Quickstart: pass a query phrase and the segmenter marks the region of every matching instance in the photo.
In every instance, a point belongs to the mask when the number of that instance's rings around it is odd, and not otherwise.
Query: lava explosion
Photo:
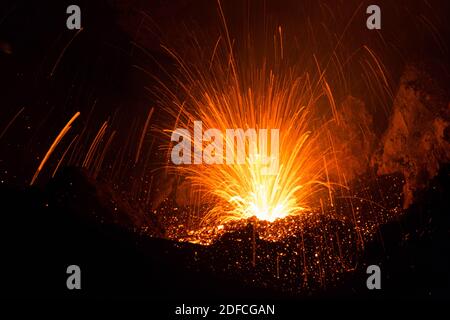
[[[258,233],[265,239],[277,240],[294,232],[288,232],[302,221],[316,222],[308,217],[322,215],[325,211],[336,219],[345,219],[348,213],[339,213],[336,204],[338,196],[352,216],[352,232],[358,233],[358,241],[363,241],[361,233],[373,228],[373,220],[367,219],[367,228],[359,225],[352,202],[356,200],[348,185],[348,175],[342,153],[345,143],[334,139],[336,128],[346,130],[346,124],[334,98],[336,88],[347,94],[348,76],[343,70],[352,64],[349,57],[343,63],[338,57],[338,46],[345,33],[341,35],[328,59],[319,59],[313,50],[310,56],[308,48],[286,35],[282,26],[276,25],[261,39],[258,29],[231,36],[221,4],[218,1],[220,31],[212,46],[200,42],[200,32],[191,35],[181,54],[169,45],[161,45],[162,49],[172,58],[177,68],[177,72],[169,72],[162,67],[170,81],[165,81],[159,76],[152,76],[158,85],[152,89],[159,104],[174,122],[169,130],[166,124],[153,126],[153,132],[164,137],[162,143],[166,145],[172,133],[178,128],[190,128],[197,121],[201,121],[204,130],[215,129],[222,133],[230,129],[279,130],[278,171],[272,175],[264,174],[265,164],[262,160],[270,144],[253,148],[249,140],[245,143],[245,164],[213,164],[175,165],[169,161],[172,144],[163,148],[168,149],[165,168],[168,175],[181,177],[188,186],[189,196],[198,200],[192,206],[179,209],[176,204],[166,204],[152,212],[162,215],[168,238],[198,243],[209,244],[228,229],[223,225],[233,221],[244,221],[253,217],[261,221],[274,222],[279,219],[286,221],[286,226],[270,227]],[[81,141],[83,134],[92,130],[87,127],[70,142],[53,171],[53,177],[63,162],[86,169],[95,179],[106,165],[105,158],[118,132],[108,120],[103,122],[85,146]],[[149,161],[148,154],[143,165],[135,169],[142,162],[143,144],[155,109],[150,107],[140,135],[135,139],[127,138],[125,150],[134,145],[135,153],[127,166],[124,152],[109,165],[112,177],[124,177],[130,169],[145,177]],[[361,50],[368,55],[363,60],[363,75],[373,79],[368,88],[379,95],[379,105],[383,105],[383,100],[390,90],[383,65],[372,50],[365,45],[350,56]],[[184,137],[201,150],[212,148],[222,154],[224,145],[235,146],[235,138],[222,134],[219,139],[209,139],[208,147],[190,137]],[[43,158],[31,181],[35,182],[44,165],[79,115],[78,111],[60,132]],[[132,189],[143,189],[145,195],[129,195],[148,208],[153,180],[152,175],[149,188],[137,179],[132,180]],[[372,202],[370,194],[356,199]],[[236,157],[238,152],[234,147],[226,150]],[[173,211],[180,213],[174,220],[170,217]],[[135,123],[129,133],[139,131]]]
[[[194,52],[187,61],[173,50],[163,47],[176,62],[180,72],[172,79],[175,85],[163,87],[161,96],[167,97],[161,101],[175,120],[174,130],[165,130],[170,134],[177,128],[189,128],[197,121],[201,121],[204,130],[217,128],[221,139],[207,139],[209,144],[206,148],[213,148],[223,154],[224,140],[226,146],[234,145],[234,138],[223,134],[229,128],[249,129],[253,128],[280,129],[279,168],[275,175],[263,174],[264,165],[258,160],[268,147],[252,148],[248,140],[246,146],[247,156],[245,164],[227,164],[219,163],[209,164],[167,165],[170,172],[185,177],[194,193],[199,192],[204,213],[201,219],[202,231],[209,230],[200,239],[188,238],[192,242],[211,243],[211,230],[230,221],[247,219],[252,217],[271,222],[291,216],[296,216],[315,211],[325,204],[333,207],[333,188],[346,189],[347,182],[339,167],[337,159],[339,155],[331,139],[332,133],[328,124],[340,122],[332,90],[323,71],[317,63],[313,75],[305,70],[305,64],[298,61],[298,55],[286,39],[280,26],[274,28],[273,40],[262,46],[254,41],[249,34],[242,46],[230,37],[225,18],[219,2],[219,10],[223,25],[223,31],[209,55],[208,63],[205,63],[205,49],[195,42],[191,46]],[[198,149],[205,149],[205,145],[189,136],[184,136],[192,145],[199,144]],[[265,46],[264,55],[255,54]],[[176,87],[181,93],[167,89]],[[230,151],[236,156],[236,150],[233,146]],[[334,173],[334,182],[330,177],[330,172]],[[277,238],[272,235],[264,238]]]
[[[301,288],[311,279],[322,287],[329,279],[338,279],[343,272],[354,270],[365,244],[376,236],[378,227],[400,215],[402,179],[397,176],[379,177],[372,163],[378,145],[373,114],[385,114],[386,120],[394,99],[390,75],[379,50],[387,48],[384,39],[355,45],[348,40],[353,19],[364,8],[358,3],[343,26],[336,31],[325,22],[327,18],[341,20],[325,5],[319,5],[320,16],[313,19],[320,27],[287,19],[258,23],[248,17],[248,29],[231,24],[218,1],[217,29],[210,32],[194,28],[183,34],[183,41],[175,44],[162,38],[158,49],[164,53],[153,70],[134,65],[138,71],[150,76],[152,86],[146,87],[153,100],[145,102],[145,112],[130,113],[131,125],[114,113],[93,126],[86,111],[67,116],[68,121],[36,164],[30,184],[35,184],[45,167],[52,166],[52,177],[64,166],[79,167],[91,180],[107,184],[113,191],[114,213],[121,201],[130,206],[123,212],[145,216],[133,229],[150,236],[204,245],[198,251],[217,250],[219,256],[229,253],[229,263],[222,270],[254,273],[275,287]],[[238,143],[244,144],[245,160],[243,164],[214,163],[176,164],[171,162],[172,134],[179,129],[195,128],[195,122],[202,122],[202,132],[214,129],[220,134],[214,138],[205,134],[200,141],[191,135],[182,136],[194,147],[193,158],[197,157],[196,147],[203,156],[213,149],[213,155],[231,153],[234,159],[239,156]],[[267,150],[272,150],[273,136],[266,137],[269,143],[253,146],[250,138],[240,142],[224,133],[229,129],[257,132],[279,130],[278,169],[274,175],[265,175]],[[238,243],[251,246],[251,254],[245,248],[235,254],[231,252]],[[59,160],[52,162],[52,154],[60,152]],[[147,53],[145,48],[136,44],[134,49]],[[213,270],[220,269],[211,261]],[[12,121],[22,113],[22,108]]]
[[[248,144],[247,149],[254,154],[248,154],[244,165],[234,164],[205,164],[189,165],[174,169],[187,177],[193,185],[206,190],[205,197],[213,196],[212,202],[217,202],[205,218],[215,220],[220,224],[229,220],[244,219],[254,216],[262,220],[274,221],[275,219],[298,214],[310,206],[310,202],[320,186],[329,185],[323,178],[327,167],[325,155],[329,150],[317,144],[317,133],[308,130],[308,124],[311,120],[310,111],[317,99],[312,96],[312,88],[307,75],[297,77],[294,70],[280,74],[271,70],[255,68],[247,68],[246,73],[255,73],[249,76],[251,82],[248,88],[236,67],[225,71],[222,67],[212,72],[216,78],[205,80],[201,85],[199,98],[190,93],[189,101],[179,103],[180,113],[177,125],[182,127],[200,119],[206,128],[217,128],[223,133],[229,128],[280,128],[280,165],[276,175],[263,174],[264,165],[258,159],[260,150],[252,150]],[[234,145],[229,136],[222,136],[227,145]],[[222,149],[222,143],[211,141],[214,148]],[[232,153],[238,152],[233,148]]]

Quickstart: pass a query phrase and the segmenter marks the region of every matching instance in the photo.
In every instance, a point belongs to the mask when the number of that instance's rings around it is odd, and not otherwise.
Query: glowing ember
[[[168,103],[168,110],[176,119],[175,129],[168,132],[172,133],[178,128],[187,128],[197,121],[201,121],[204,130],[213,129],[223,133],[230,129],[279,129],[279,166],[275,175],[265,175],[260,157],[263,148],[259,146],[259,150],[250,147],[250,142],[246,143],[247,157],[245,164],[209,164],[173,165],[169,168],[176,173],[185,176],[203,195],[203,202],[213,203],[205,216],[203,222],[213,222],[217,225],[232,220],[246,219],[254,216],[261,220],[273,222],[277,219],[300,214],[318,200],[313,197],[320,190],[331,186],[327,176],[327,168],[331,166],[328,155],[333,151],[329,146],[319,142],[320,135],[324,133],[322,123],[313,117],[318,99],[325,97],[329,109],[335,108],[332,94],[324,78],[312,83],[309,74],[283,58],[283,47],[276,49],[271,58],[265,58],[258,64],[256,58],[240,55],[238,60],[233,52],[231,40],[225,36],[226,42],[219,38],[209,65],[203,63],[187,64],[172,50],[167,49],[179,64],[182,75],[174,79],[178,87],[184,90],[184,99],[175,98],[176,94],[172,92],[167,93],[176,104]],[[213,139],[208,147],[223,152],[223,140],[227,146],[234,145],[234,137],[222,134],[219,139]],[[202,150],[206,147],[190,136],[183,137],[191,140],[192,144]],[[281,40],[281,27],[277,33]],[[237,152],[233,146],[231,153]]]
[[[318,2],[317,8],[300,5],[302,16],[287,3],[280,6],[282,12],[266,10],[266,3],[248,5],[246,11],[240,13],[232,5],[229,26],[218,0],[219,30],[211,22],[189,25],[190,30],[177,30],[176,36],[160,37],[172,45],[162,45],[164,56],[151,45],[138,43],[138,33],[148,31],[147,27],[137,28],[133,50],[143,51],[133,57],[134,68],[152,77],[151,85],[145,87],[151,95],[147,110],[141,110],[140,102],[136,107],[142,113],[129,112],[128,106],[106,117],[100,107],[95,119],[85,109],[77,122],[80,112],[65,116],[66,125],[58,123],[58,130],[40,153],[30,185],[45,182],[45,173],[52,169],[52,178],[65,166],[75,166],[97,184],[106,183],[114,204],[120,203],[126,210],[113,210],[130,214],[129,220],[148,236],[210,246],[195,246],[195,255],[189,263],[205,262],[214,271],[241,272],[246,281],[279,288],[293,288],[301,291],[312,283],[324,287],[328,279],[339,280],[343,272],[355,270],[358,256],[377,233],[379,226],[401,215],[402,189],[412,187],[394,172],[405,170],[404,156],[393,156],[404,147],[404,140],[411,135],[402,123],[398,143],[391,144],[389,137],[398,133],[387,121],[389,129],[385,138],[389,147],[379,156],[377,148],[386,146],[378,140],[395,98],[394,82],[383,62],[393,63],[386,57],[400,55],[403,64],[402,46],[391,39],[401,39],[396,33],[368,38],[367,31],[357,28],[364,6],[358,2],[354,12]],[[194,134],[177,134],[190,145],[180,153],[190,162],[174,163],[171,154],[181,141],[172,139],[178,129],[187,130],[194,127]],[[0,135],[0,139],[22,113],[23,107],[15,115]],[[273,174],[267,174],[267,157],[277,163]],[[244,153],[243,163],[227,163],[226,157],[237,158]],[[50,73],[55,77],[60,64],[61,54]],[[228,134],[229,130],[244,132],[244,139]],[[415,178],[422,164],[408,171]],[[213,260],[214,256],[224,257],[223,265]],[[157,67],[147,61],[147,54],[155,59]],[[200,137],[195,133],[196,123],[201,123]],[[272,130],[277,132],[277,139],[273,140]],[[253,130],[258,136],[252,141]],[[444,127],[439,124],[440,136]],[[409,88],[403,94],[410,96]],[[378,176],[381,172],[390,176]]]

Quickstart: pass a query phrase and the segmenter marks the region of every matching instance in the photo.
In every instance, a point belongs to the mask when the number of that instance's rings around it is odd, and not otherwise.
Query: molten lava
[[[227,32],[218,39],[209,64],[196,61],[187,63],[175,51],[165,48],[177,63],[181,74],[173,78],[177,88],[182,88],[182,98],[175,92],[169,91],[164,94],[172,99],[166,103],[167,110],[176,119],[174,129],[165,131],[170,134],[178,128],[190,128],[195,121],[201,121],[204,130],[213,129],[223,132],[231,128],[256,129],[262,128],[279,130],[279,168],[273,176],[264,174],[262,164],[257,160],[262,150],[253,149],[246,143],[247,156],[245,164],[213,164],[169,165],[169,169],[190,181],[193,188],[202,193],[202,202],[212,204],[202,221],[219,225],[231,220],[246,219],[255,216],[260,220],[273,221],[279,218],[298,215],[308,208],[319,203],[315,196],[318,191],[330,188],[332,184],[328,178],[327,169],[335,163],[330,161],[332,149],[320,136],[326,133],[323,127],[324,120],[314,116],[319,99],[335,115],[335,103],[329,86],[323,76],[314,82],[310,75],[299,67],[297,63],[283,57],[283,53],[286,49],[282,40],[282,31],[279,27],[277,32],[279,47],[274,49],[271,56],[259,59],[244,52],[237,57]],[[234,145],[229,136],[223,135],[220,140],[225,140],[227,144]],[[216,141],[211,141],[218,150],[223,147]]]

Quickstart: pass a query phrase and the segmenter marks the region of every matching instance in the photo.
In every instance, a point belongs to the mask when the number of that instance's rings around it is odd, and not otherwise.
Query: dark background
[[[289,301],[327,299],[448,299],[450,295],[450,275],[449,166],[444,166],[429,188],[418,195],[416,203],[398,220],[381,227],[382,243],[378,241],[368,244],[360,267],[331,289],[293,294],[251,285],[238,279],[187,268],[186,261],[196,249],[194,245],[178,244],[166,240],[152,239],[129,232],[118,225],[101,223],[87,215],[87,211],[97,210],[101,214],[108,215],[90,190],[92,186],[81,177],[75,168],[63,170],[55,179],[43,178],[38,186],[27,187],[42,155],[63,123],[78,110],[88,112],[95,102],[91,122],[100,121],[108,114],[121,119],[117,126],[126,126],[135,114],[142,115],[152,98],[143,88],[151,83],[149,77],[132,66],[137,64],[150,72],[159,72],[152,59],[170,65],[170,60],[159,51],[158,38],[163,36],[174,39],[179,35],[169,29],[170,23],[195,20],[202,27],[215,18],[208,13],[213,12],[215,3],[179,1],[168,4],[162,1],[80,1],[83,31],[74,39],[55,68],[60,53],[75,34],[65,28],[67,2],[36,1],[31,4],[25,1],[2,1],[0,15],[0,40],[3,48],[0,54],[0,130],[4,128],[19,109],[25,107],[24,112],[0,139],[1,263],[2,282],[0,288],[3,296],[10,297],[74,299],[83,298],[144,298],[153,301],[163,300],[162,308],[170,308],[174,302],[205,301],[248,301],[261,298],[273,301]],[[416,16],[424,6],[423,2],[407,1],[383,8],[383,29],[396,29],[385,36],[396,40],[396,49],[384,52],[390,64],[392,83],[398,81],[405,61],[425,57],[449,65],[434,38],[408,32],[408,18],[402,19],[396,14],[407,10],[413,12],[408,16]],[[369,291],[366,287],[365,266],[373,263],[382,265],[382,291]],[[82,272],[82,291],[66,290],[66,267],[71,264],[80,265]],[[449,3],[443,1],[432,4],[443,9],[436,12],[439,21],[448,21]],[[360,31],[350,37],[350,43],[373,37]],[[444,39],[449,39],[448,22],[442,24],[439,35]],[[227,13],[238,12],[238,1],[224,5]],[[143,44],[152,56],[151,60],[132,44]],[[283,13],[283,5],[280,0],[269,5]],[[365,16],[363,10],[356,22],[365,26]],[[142,27],[142,15],[151,15],[152,19]],[[305,5],[314,15],[314,4],[305,0]]]

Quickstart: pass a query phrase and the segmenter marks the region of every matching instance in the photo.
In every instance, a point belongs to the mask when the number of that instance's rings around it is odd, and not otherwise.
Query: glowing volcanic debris
[[[169,239],[211,245],[222,236],[237,233],[250,223],[253,229],[252,237],[243,240],[254,244],[251,259],[254,268],[269,255],[276,268],[270,272],[279,278],[296,279],[301,266],[304,277],[311,275],[323,281],[324,273],[337,275],[343,270],[351,270],[355,248],[363,248],[364,242],[372,237],[377,227],[397,214],[396,205],[381,207],[374,200],[367,201],[369,192],[357,195],[348,189],[347,180],[338,163],[342,163],[337,147],[329,137],[334,135],[326,124],[342,121],[335,103],[333,90],[336,86],[327,82],[328,66],[334,62],[330,57],[323,70],[314,54],[314,63],[305,63],[287,40],[282,28],[277,25],[268,43],[260,44],[245,35],[243,44],[230,37],[224,15],[219,4],[224,29],[210,51],[193,40],[191,59],[185,59],[175,50],[162,46],[174,60],[180,72],[170,74],[173,83],[168,84],[159,79],[162,88],[159,103],[175,120],[172,129],[162,128],[165,135],[169,137],[176,128],[190,128],[195,121],[202,121],[205,130],[214,128],[223,133],[228,129],[279,129],[279,168],[275,175],[263,175],[263,165],[257,161],[261,150],[252,151],[246,144],[247,157],[245,164],[219,164],[167,165],[168,171],[184,178],[195,193],[201,194],[201,198],[195,206],[182,208],[167,198],[162,207],[151,211],[160,214]],[[106,121],[94,136],[85,156],[77,149],[73,152],[80,160],[71,163],[87,169],[97,175],[116,131],[106,131],[109,125]],[[363,74],[374,81],[371,88],[388,86],[382,66],[373,52],[364,45],[372,60],[364,61],[366,68]],[[132,168],[142,162],[143,144],[153,113],[153,107],[148,113],[142,132],[139,136]],[[149,187],[143,185],[136,176],[141,176],[140,172],[133,175],[133,190],[145,189],[146,195],[131,199],[148,204],[152,193],[153,175]],[[123,157],[114,157],[112,176],[119,180],[128,173]],[[268,254],[258,252],[256,243],[260,240],[279,243],[278,247]],[[57,143],[67,130],[57,138],[36,172],[34,181]],[[63,158],[72,145],[82,149],[83,145],[72,144],[79,136],[75,136],[64,153]],[[232,145],[236,142],[223,134],[220,140]],[[207,142],[218,150],[224,146],[215,140]],[[293,266],[286,267],[288,257],[294,257]],[[375,70],[380,77],[374,77],[366,70]],[[135,139],[127,139],[125,151]],[[335,69],[344,69],[337,61]],[[337,78],[345,80],[345,75],[339,74]],[[249,259],[244,254],[240,263]],[[137,121],[131,131],[137,131]],[[106,132],[111,136],[103,141]],[[125,169],[117,173],[114,168]]]
[[[372,239],[379,225],[398,215],[398,190],[392,193],[394,199],[382,198],[375,200],[379,181],[368,176],[366,181],[354,191],[348,186],[346,172],[338,165],[346,162],[340,158],[339,146],[333,143],[333,125],[345,127],[345,122],[336,105],[332,88],[325,75],[329,63],[322,70],[315,56],[313,68],[298,59],[297,51],[292,52],[281,27],[276,28],[270,44],[265,48],[263,57],[253,54],[261,45],[246,36],[243,45],[230,37],[222,10],[219,5],[224,30],[211,50],[209,63],[205,63],[205,48],[194,41],[189,61],[184,60],[174,49],[164,48],[175,60],[180,73],[172,77],[174,85],[163,85],[162,103],[175,120],[173,129],[163,131],[169,136],[178,128],[190,128],[197,121],[201,121],[205,130],[214,128],[223,133],[228,129],[279,129],[279,168],[276,175],[262,175],[262,165],[255,160],[260,154],[246,145],[247,159],[244,165],[206,164],[167,165],[168,170],[185,179],[195,194],[201,194],[198,204],[173,212],[174,204],[167,202],[161,212],[167,227],[167,236],[178,241],[208,245],[218,252],[217,256],[228,256],[226,270],[246,273],[251,270],[248,281],[262,283],[271,286],[297,290],[306,287],[323,287],[327,281],[340,279],[342,273],[356,269],[358,253],[362,251],[366,242]],[[199,147],[203,149],[212,146],[223,153],[223,144],[207,138]],[[380,87],[387,89],[384,74],[374,77],[375,84],[383,83]],[[235,141],[222,134],[218,140],[233,145]],[[375,56],[369,51],[375,64],[381,65]],[[193,146],[196,142],[194,138],[187,136]],[[220,268],[211,260],[213,268]],[[380,200],[386,207],[379,205]]]
[[[335,104],[329,86],[324,78],[313,83],[309,74],[304,72],[297,66],[283,59],[283,47],[278,48],[272,63],[266,58],[259,64],[251,57],[242,56],[236,57],[232,49],[231,39],[225,37],[226,41],[219,39],[210,64],[206,65],[200,62],[195,64],[185,62],[174,52],[166,48],[179,65],[182,75],[174,79],[177,88],[182,88],[185,99],[178,99],[175,93],[166,94],[173,100],[167,104],[168,111],[176,118],[175,128],[187,128],[197,121],[201,121],[205,129],[217,129],[221,132],[239,128],[245,130],[253,128],[279,129],[279,171],[274,175],[263,174],[263,165],[251,159],[258,158],[260,149],[248,154],[246,164],[214,164],[170,165],[170,169],[176,173],[184,176],[196,187],[204,191],[203,201],[213,203],[204,219],[215,221],[216,225],[232,220],[246,219],[255,216],[259,219],[271,221],[293,215],[299,215],[315,201],[314,195],[323,188],[331,188],[332,184],[327,178],[327,170],[334,165],[329,155],[332,151],[330,146],[318,142],[318,138],[323,131],[318,120],[313,117],[315,107],[318,100],[325,97],[330,109],[335,109]],[[227,145],[234,145],[234,138],[223,134],[219,140],[225,140]],[[215,139],[209,143],[222,152],[224,146]],[[199,142],[187,135],[194,145]],[[247,143],[246,150],[252,150]],[[232,152],[237,153],[233,147]]]

